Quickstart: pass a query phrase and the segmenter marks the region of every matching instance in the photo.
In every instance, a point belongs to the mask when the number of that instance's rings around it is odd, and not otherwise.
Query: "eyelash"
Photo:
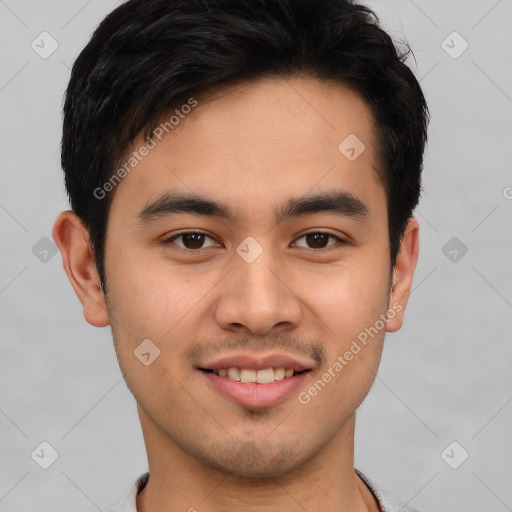
[[[182,231],[184,232],[177,233],[166,239],[162,241],[167,244],[172,243],[177,239],[185,235],[192,234],[198,234],[203,235],[208,238],[215,240],[213,237],[205,233],[198,231]],[[326,235],[337,240],[335,241],[342,244],[346,244],[347,242],[339,237],[331,233],[323,231],[312,231],[303,234],[294,240],[296,241],[299,240],[307,236],[307,235],[318,234]],[[337,244],[333,244],[326,247],[320,248],[308,248],[316,252],[327,251]],[[180,250],[188,252],[198,252],[204,249],[210,249],[208,248],[191,249],[184,247],[178,246]]]

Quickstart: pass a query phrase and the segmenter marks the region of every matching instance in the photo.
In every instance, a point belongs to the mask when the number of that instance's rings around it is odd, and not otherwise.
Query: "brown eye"
[[[197,249],[201,248],[204,242],[205,235],[197,233],[191,233],[183,235],[182,234],[182,238],[184,246],[189,249]]]
[[[323,249],[329,247],[333,245],[337,242],[344,242],[340,238],[336,236],[329,233],[321,232],[312,232],[301,236],[297,240],[305,239],[307,246],[305,247],[313,249]],[[334,243],[328,243],[330,239],[334,239]],[[304,247],[303,245],[300,247]]]
[[[173,236],[165,241],[167,243],[176,243],[176,245],[185,249],[194,250],[210,247],[215,245],[215,241],[210,237],[204,233],[196,232],[183,232]],[[208,246],[203,246],[207,238],[208,239],[212,240],[213,244]],[[175,241],[181,239],[181,244],[175,242]]]

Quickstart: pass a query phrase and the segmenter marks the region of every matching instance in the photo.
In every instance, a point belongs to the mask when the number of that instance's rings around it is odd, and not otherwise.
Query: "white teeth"
[[[242,369],[241,368],[240,375],[240,380],[243,382],[256,382],[256,370]]]
[[[274,379],[277,380],[281,380],[285,378],[285,369],[283,368],[276,368],[274,371]]]
[[[227,376],[231,379],[236,381],[240,381],[240,373],[238,369],[236,368],[229,368],[227,371]],[[220,375],[220,371],[219,369],[219,373]]]
[[[214,373],[220,376],[226,376],[232,380],[239,381],[246,383],[256,383],[265,384],[281,380],[287,377],[291,377],[295,373],[293,369],[286,369],[282,367],[274,368],[267,368],[262,370],[242,369],[231,367],[232,368],[215,370]]]
[[[274,371],[271,367],[267,369],[259,370],[256,376],[256,380],[257,382],[262,384],[269,383],[274,381]]]

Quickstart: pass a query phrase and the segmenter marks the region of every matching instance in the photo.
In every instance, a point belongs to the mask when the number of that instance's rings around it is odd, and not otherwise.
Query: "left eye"
[[[306,243],[311,245],[305,248],[322,249],[332,246],[337,242],[344,242],[340,238],[336,236],[329,233],[321,232],[312,232],[301,236],[297,240],[305,239]],[[328,244],[329,238],[333,239],[335,243]]]

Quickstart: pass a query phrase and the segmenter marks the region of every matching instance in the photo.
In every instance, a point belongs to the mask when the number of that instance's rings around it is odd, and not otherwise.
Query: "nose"
[[[248,331],[254,335],[268,335],[269,333],[292,329],[300,324],[303,313],[303,306],[299,298],[294,292],[294,284],[289,275],[279,270],[279,265],[269,257],[264,257],[271,251],[263,251],[262,255],[250,264],[237,256],[235,256],[234,267],[223,282],[215,309],[215,320],[221,328],[234,332]]]

